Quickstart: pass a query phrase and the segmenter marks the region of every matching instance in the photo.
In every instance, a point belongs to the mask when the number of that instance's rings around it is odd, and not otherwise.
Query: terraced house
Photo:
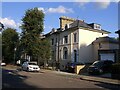
[[[52,57],[51,61],[54,62],[59,62],[60,64],[60,69],[63,70],[65,66],[68,62],[72,62],[87,63],[91,63],[95,61],[96,60],[105,60],[107,59],[115,61],[116,57],[117,54],[116,49],[118,49],[118,43],[115,39],[111,38],[108,37],[108,36],[110,32],[107,31],[102,29],[101,25],[96,23],[91,23],[89,24],[87,23],[83,20],[78,20],[71,18],[63,16],[59,18],[60,20],[60,28],[55,29],[54,27],[46,36],[47,37],[51,39]]]

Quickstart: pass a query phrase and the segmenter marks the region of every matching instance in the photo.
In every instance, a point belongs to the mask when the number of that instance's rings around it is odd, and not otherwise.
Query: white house
[[[64,69],[65,65],[69,62],[75,62],[86,63],[90,63],[94,62],[94,61],[99,59],[98,50],[100,48],[96,48],[97,46],[94,41],[99,38],[102,37],[107,37],[110,32],[107,31],[102,29],[101,25],[96,23],[87,24],[84,20],[77,20],[67,17],[63,16],[61,17],[60,18],[60,28],[56,29],[53,28],[51,32],[47,34],[46,33],[46,37],[50,38],[51,39],[52,57],[52,61],[55,62],[59,62],[60,64],[60,69]],[[116,45],[115,48],[116,49],[117,49]]]

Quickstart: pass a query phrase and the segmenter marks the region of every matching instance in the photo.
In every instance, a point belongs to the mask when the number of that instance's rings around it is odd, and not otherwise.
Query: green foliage
[[[31,56],[37,56],[39,52],[40,35],[41,32],[43,32],[43,28],[44,22],[43,24],[44,18],[44,14],[43,12],[38,10],[38,8],[32,8],[34,9],[30,9],[26,11],[25,15],[22,19],[23,24],[22,25],[21,27],[22,31],[22,35],[21,35],[22,37],[20,41],[20,45],[21,45],[25,53],[26,53]]]
[[[118,38],[114,38],[117,40],[119,40],[119,37],[116,37]]]
[[[51,55],[51,51],[50,40],[46,38],[45,38],[41,40],[39,44],[39,52],[38,56],[39,54],[38,59],[38,64],[40,65],[44,65],[45,68],[47,63],[48,65],[48,60],[50,60]]]
[[[44,39],[42,40],[41,41],[39,46],[40,48],[39,56],[43,59],[46,60],[50,59],[51,54],[50,50],[51,52],[50,41],[49,39]]]
[[[38,8],[32,8],[34,9],[30,9],[26,11],[25,15],[22,20],[23,22],[22,26],[21,27],[22,31],[23,29],[23,34],[30,33],[40,34],[43,30],[43,28],[44,22],[43,24],[44,18],[44,13],[43,12],[38,10]]]
[[[115,74],[120,74],[120,63],[115,63],[117,64],[113,64],[112,67],[112,73]]]
[[[113,79],[116,79],[120,80],[120,63],[116,63],[112,65],[112,69],[111,76]]]
[[[44,20],[44,14],[43,12],[38,10],[38,8],[35,8],[27,10],[23,18],[22,17],[22,21],[23,23],[21,27],[22,31],[20,42],[20,48],[22,48],[21,50],[28,55],[32,57],[32,61],[34,58],[35,60],[39,58],[40,59],[37,61],[41,62],[40,60],[45,61],[49,59],[50,57],[50,44],[48,39],[41,39],[40,35],[43,31],[44,23],[43,24]]]
[[[9,28],[8,28],[2,32],[2,55],[7,63],[14,61],[14,52],[15,54],[14,50],[16,47],[18,40],[19,39],[18,34],[15,29]]]

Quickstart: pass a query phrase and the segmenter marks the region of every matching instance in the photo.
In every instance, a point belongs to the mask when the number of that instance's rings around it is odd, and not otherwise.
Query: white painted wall
[[[79,61],[83,63],[88,63],[89,61],[89,63],[94,61],[94,57],[93,59],[94,55],[94,52],[93,49],[94,51],[92,43],[95,39],[96,41],[96,38],[107,36],[109,35],[107,34],[103,34],[99,32],[95,32],[83,29],[79,29]]]
[[[61,51],[60,55],[60,59],[65,61],[64,59],[63,58],[63,48],[66,47],[67,47],[68,51],[68,59],[66,61],[69,61],[71,60],[71,32],[69,31],[63,31],[65,32],[61,32],[60,35],[60,43],[59,48],[60,46],[59,50]],[[68,43],[65,44],[64,41],[64,36],[65,36],[68,35]]]
[[[74,61],[74,50],[77,50],[78,56],[77,58],[78,62],[85,63],[90,63],[96,60],[93,60],[99,56],[95,55],[99,53],[97,51],[98,49],[97,47],[99,46],[93,47],[92,42],[97,38],[101,37],[108,36],[108,34],[103,34],[99,32],[95,32],[87,30],[85,30],[81,28],[82,29],[72,30],[68,30],[60,33],[60,36],[56,35],[52,35],[51,38],[54,38],[55,41],[55,38],[60,38],[59,43],[59,56],[60,56],[59,58],[61,65],[60,67],[63,68],[63,64],[64,65],[69,61]],[[68,48],[68,59],[66,60],[63,59],[63,48],[66,47]],[[68,35],[68,43],[66,44],[64,44],[64,36],[65,36]],[[75,44],[74,41],[74,33],[77,33],[77,41]],[[55,50],[56,48],[54,47],[56,47],[54,44],[52,48]],[[57,58],[58,58],[56,53],[55,55],[57,60]],[[96,47],[97,49],[95,49]]]

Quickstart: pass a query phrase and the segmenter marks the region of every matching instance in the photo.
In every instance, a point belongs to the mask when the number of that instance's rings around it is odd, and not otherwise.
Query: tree
[[[117,40],[119,40],[119,37],[117,37]]]
[[[16,48],[18,40],[19,40],[19,38],[18,34],[15,29],[9,28],[5,29],[2,33],[2,56],[7,64],[8,63],[15,61],[14,60],[15,49],[14,51],[15,47]]]
[[[43,24],[44,18],[44,13],[41,11],[37,9],[39,8],[34,8],[32,9],[28,9],[25,14],[23,18],[22,19],[23,24],[21,26],[22,32],[21,37],[20,44],[22,47],[23,52],[30,56],[34,57],[38,57],[38,55],[40,51],[39,52],[40,48],[39,50],[40,38],[40,33],[44,32],[43,31],[44,23]]]
[[[45,67],[47,63],[48,65],[48,60],[50,59],[51,55],[51,51],[50,40],[47,38],[43,39],[42,39],[40,44],[39,45],[39,50],[40,48],[39,52],[40,50],[39,55],[39,61],[40,61],[44,63],[44,65]],[[43,60],[40,60],[41,59]],[[41,62],[39,62],[39,63],[40,63]]]

